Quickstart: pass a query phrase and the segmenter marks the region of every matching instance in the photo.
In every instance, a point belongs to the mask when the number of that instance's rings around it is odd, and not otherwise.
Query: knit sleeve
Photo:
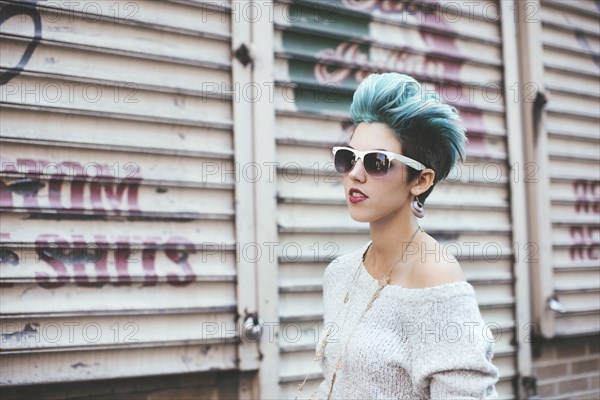
[[[404,335],[410,343],[410,373],[415,390],[426,398],[435,399],[494,399],[498,396],[495,385],[498,380],[498,369],[492,364],[494,339],[490,330],[483,320],[475,296],[471,294],[452,295],[450,289],[447,296],[434,296],[415,307],[416,311],[411,322],[404,329]]]

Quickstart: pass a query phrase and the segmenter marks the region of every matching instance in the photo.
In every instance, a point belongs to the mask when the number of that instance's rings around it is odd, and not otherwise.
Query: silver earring
[[[418,199],[417,195],[411,204],[411,210],[415,216],[419,218],[423,218],[424,216],[424,206],[422,202]]]

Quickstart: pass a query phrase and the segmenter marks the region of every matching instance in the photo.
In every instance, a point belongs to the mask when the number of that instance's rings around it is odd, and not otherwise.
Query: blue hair
[[[412,77],[397,73],[370,74],[361,82],[354,94],[350,110],[351,122],[356,126],[362,122],[375,122],[384,123],[393,130],[402,147],[402,154],[414,159],[435,171],[434,184],[446,178],[459,157],[462,163],[466,160],[465,146],[468,141],[460,118],[455,108],[442,102],[436,93],[424,91],[419,83]],[[408,182],[412,181],[420,175],[420,171],[408,167]],[[433,185],[429,190],[418,197],[423,202],[433,189]]]

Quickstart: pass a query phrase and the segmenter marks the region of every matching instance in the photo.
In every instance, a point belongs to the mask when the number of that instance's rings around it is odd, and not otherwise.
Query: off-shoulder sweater
[[[424,288],[404,288],[395,284],[387,285],[356,327],[356,323],[378,286],[378,282],[360,262],[371,241],[356,250],[339,257],[329,264],[324,273],[323,295],[324,299],[324,330],[334,323],[334,333],[330,336],[320,363],[325,378],[318,387],[317,398],[326,400],[335,363],[352,330],[356,330],[347,345],[347,352],[337,373],[331,399],[490,399],[499,397],[495,387],[499,376],[497,367],[492,363],[494,338],[491,331],[482,318],[472,285],[465,281]],[[348,303],[342,302],[358,266],[361,271],[352,286]]]

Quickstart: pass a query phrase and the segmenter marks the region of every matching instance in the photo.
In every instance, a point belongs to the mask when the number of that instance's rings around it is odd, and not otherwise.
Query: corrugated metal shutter
[[[180,0],[131,2],[10,2],[2,1],[1,68],[1,132],[2,150],[1,205],[3,214],[0,237],[2,245],[1,295],[2,331],[1,384],[15,384],[67,381],[236,368],[236,278],[234,220],[234,183],[232,123],[230,6],[227,1],[211,2]]]
[[[548,139],[548,171],[550,187],[550,214],[552,230],[552,261],[554,292],[557,298],[566,307],[566,312],[555,314],[554,332],[556,336],[597,333],[600,329],[600,266],[599,262],[600,228],[600,39],[600,9],[597,1],[541,1],[544,75],[544,84],[549,92],[545,127]]]
[[[427,215],[422,222],[423,228],[456,255],[478,295],[484,319],[492,324],[497,339],[495,361],[501,373],[498,391],[502,398],[515,397],[513,381],[516,377],[513,257],[509,195],[511,176],[507,153],[502,67],[502,44],[498,5],[493,2],[477,2],[476,6],[458,2],[432,3],[342,0],[328,3],[303,1],[278,1],[274,7],[276,80],[279,95],[276,99],[276,136],[280,169],[278,177],[279,231],[281,245],[288,248],[280,260],[280,318],[282,325],[280,376],[282,398],[293,398],[298,384],[309,371],[313,380],[307,382],[306,394],[315,388],[323,375],[313,359],[316,332],[322,329],[322,304],[321,279],[324,268],[331,259],[356,248],[369,239],[368,225],[356,223],[349,217],[342,192],[341,177],[334,174],[330,154],[330,146],[348,141],[350,124],[348,114],[351,97],[359,82],[372,71],[396,71],[410,74],[432,86],[459,109],[468,129],[469,143],[466,165],[456,170],[451,179],[437,187],[427,201]]]

